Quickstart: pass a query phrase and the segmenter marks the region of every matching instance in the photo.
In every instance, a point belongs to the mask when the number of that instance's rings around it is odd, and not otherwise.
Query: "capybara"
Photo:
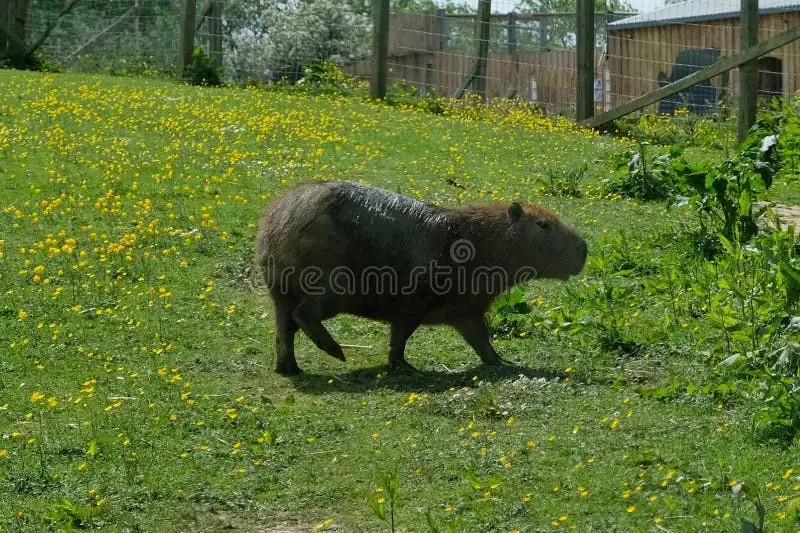
[[[275,303],[277,372],[285,376],[301,373],[294,354],[294,336],[299,328],[322,350],[344,362],[344,351],[323,325],[324,320],[344,313],[390,323],[389,368],[397,370],[415,371],[405,358],[406,341],[421,324],[443,324],[453,326],[487,366],[506,363],[493,348],[484,316],[496,298],[519,283],[535,278],[566,280],[582,271],[587,258],[587,243],[578,232],[553,213],[537,205],[523,202],[469,205],[457,208],[440,207],[374,187],[350,182],[322,181],[298,185],[274,202],[262,216],[255,246],[255,262]]]

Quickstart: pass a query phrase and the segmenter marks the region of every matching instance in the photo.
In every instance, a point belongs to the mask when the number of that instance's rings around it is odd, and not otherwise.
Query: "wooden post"
[[[436,23],[437,45],[437,51],[441,51],[444,50],[446,44],[447,36],[445,32],[445,9],[441,8],[436,8]]]
[[[749,129],[755,122],[757,110],[758,76],[758,61],[755,59],[744,64],[740,67],[739,90],[738,131],[738,142],[743,142],[747,136]],[[740,53],[745,51],[749,48],[758,44],[758,0],[741,0],[740,31]]]
[[[191,58],[194,47],[196,9],[196,0],[182,0],[181,26],[180,45],[180,53],[178,67],[180,76],[184,75],[187,67],[191,61]]]
[[[136,45],[136,49],[141,52],[141,30],[140,26],[139,5],[139,0],[134,0],[134,7],[136,11],[136,15],[134,19],[134,30]]]
[[[507,29],[508,39],[508,53],[512,56],[516,56],[517,52],[517,34],[516,17],[516,13],[512,11],[508,13]]]
[[[209,16],[210,50],[211,57],[215,59],[217,65],[222,65],[222,6],[220,0],[212,0],[211,9]]]
[[[548,32],[547,23],[546,19],[542,18],[543,19],[539,19],[538,24],[539,35],[540,49],[543,51],[548,48],[547,43],[548,45]]]
[[[582,121],[594,115],[594,57],[595,49],[594,0],[578,0],[577,5],[576,27],[577,55],[577,79],[576,112],[578,121]]]
[[[373,0],[374,31],[373,40],[373,72],[371,86],[371,96],[377,99],[381,99],[385,97],[387,87],[388,71],[389,25],[390,4],[389,0]]]
[[[427,96],[431,93],[432,89],[433,81],[433,64],[429,62],[426,65],[424,87],[424,95]]]
[[[474,81],[473,86],[483,100],[486,96],[486,80],[489,48],[490,28],[491,6],[491,0],[478,0],[478,9],[476,23],[475,52],[476,58],[476,64]]]

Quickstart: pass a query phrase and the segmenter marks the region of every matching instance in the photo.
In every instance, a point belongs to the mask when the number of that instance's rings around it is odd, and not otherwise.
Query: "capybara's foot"
[[[297,364],[296,361],[279,361],[276,366],[275,371],[280,375],[287,377],[296,376],[302,374],[303,372]]]
[[[418,370],[404,359],[395,359],[389,361],[389,370],[393,373],[414,375],[415,374],[419,374]]]
[[[499,355],[495,354],[494,356],[490,357],[483,358],[482,360],[485,365],[493,367],[510,366],[514,366],[511,362],[503,358]]]

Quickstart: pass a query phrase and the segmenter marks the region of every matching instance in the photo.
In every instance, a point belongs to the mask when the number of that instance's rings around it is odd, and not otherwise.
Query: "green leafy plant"
[[[639,142],[637,150],[627,151],[620,155],[616,167],[616,173],[612,178],[605,181],[606,190],[610,194],[618,194],[625,197],[635,198],[645,200],[663,200],[669,198],[675,194],[677,187],[674,178],[673,161],[681,156],[684,150],[675,144],[650,160],[646,148],[650,143],[646,142]]]
[[[506,337],[523,336],[530,321],[530,315],[532,308],[525,298],[526,293],[523,286],[518,286],[504,294],[496,300],[490,312],[489,319],[489,329],[492,334],[499,337]]]
[[[685,110],[678,110],[673,114],[644,113],[636,117],[631,116],[619,119],[614,124],[615,133],[628,138],[663,146],[678,145],[685,147],[691,146],[721,148],[735,141],[735,122],[726,120],[722,109],[710,115],[701,115],[690,113]]]
[[[398,474],[395,470],[390,474],[382,470],[376,474],[378,485],[377,491],[370,491],[368,494],[368,503],[375,516],[381,520],[389,520],[391,529],[394,533],[396,525],[396,513],[399,501],[399,478]],[[388,506],[388,516],[387,513],[387,504]],[[388,504],[386,500],[388,496]],[[386,496],[380,495],[385,494]]]
[[[63,532],[73,532],[79,529],[89,529],[99,526],[99,519],[105,512],[105,507],[98,505],[94,500],[88,505],[76,503],[65,498],[60,502],[51,504],[49,512],[42,515],[42,520],[46,523],[59,528]]]
[[[366,86],[346,74],[339,66],[329,61],[322,61],[320,62],[310,63],[304,66],[303,77],[297,81],[294,87],[299,90],[313,94],[321,94],[352,95],[358,89],[362,89]]]
[[[747,245],[719,236],[724,251],[712,262],[708,262],[687,277],[693,292],[705,300],[705,317],[720,334],[712,341],[711,352],[718,362],[724,380],[727,375],[736,375],[747,380],[750,394],[762,400],[754,416],[755,426],[780,439],[793,439],[800,431],[800,363],[798,341],[800,334],[800,265],[797,254],[799,240],[793,231],[774,230],[758,234]]]
[[[204,86],[217,86],[222,85],[222,78],[221,69],[217,64],[214,58],[207,54],[202,46],[197,48],[192,52],[191,61],[187,66],[184,73],[184,77],[193,85]]]
[[[757,519],[742,518],[740,521],[740,529],[741,533],[763,533],[766,511],[761,499],[761,496],[756,484],[749,480],[736,484],[733,488],[734,496],[738,499],[743,499],[750,502],[755,506],[757,514]]]
[[[588,169],[588,164],[585,163],[577,169],[562,171],[549,170],[547,174],[547,178],[544,189],[544,192],[551,195],[574,198],[580,198],[584,196],[581,185],[585,178],[585,174]]]
[[[778,136],[774,134],[763,136],[756,129],[743,144],[737,157],[728,159],[719,165],[709,168],[684,164],[679,170],[686,182],[693,190],[690,200],[695,206],[700,217],[700,235],[710,234],[717,235],[736,242],[745,243],[758,233],[757,219],[760,214],[753,205],[765,195],[780,167],[780,152],[778,148]]]

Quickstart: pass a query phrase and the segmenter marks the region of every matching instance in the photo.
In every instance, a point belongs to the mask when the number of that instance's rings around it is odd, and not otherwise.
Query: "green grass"
[[[689,213],[598,194],[600,180],[610,174],[610,157],[629,145],[520,116],[513,120],[474,121],[468,114],[443,117],[340,98],[310,97],[240,89],[198,89],[158,81],[0,71],[0,362],[0,526],[4,532],[87,527],[105,531],[267,531],[275,524],[333,527],[346,531],[389,531],[368,507],[367,494],[376,490],[376,471],[397,469],[399,476],[398,530],[426,531],[426,511],[441,525],[461,519],[457,531],[739,531],[739,518],[756,516],[753,507],[731,499],[732,480],[751,479],[764,490],[769,531],[794,531],[781,516],[800,487],[787,469],[798,466],[799,452],[756,440],[751,425],[752,403],[689,395],[662,402],[641,393],[672,383],[713,383],[715,369],[701,352],[712,327],[701,319],[672,329],[669,338],[651,339],[642,357],[613,356],[543,325],[522,338],[496,340],[497,349],[520,366],[509,371],[487,371],[458,336],[447,328],[421,328],[408,343],[408,360],[424,372],[419,378],[386,376],[387,326],[353,317],[338,317],[327,325],[338,342],[365,347],[345,349],[348,362],[335,361],[298,334],[297,356],[305,375],[291,380],[275,375],[272,309],[268,298],[249,289],[250,249],[259,214],[270,198],[294,183],[314,178],[360,180],[443,204],[523,198],[540,200],[585,233],[595,256],[603,240],[626,231],[642,244],[660,228],[674,229]],[[544,198],[539,192],[548,169],[572,170],[589,162],[585,199]],[[566,305],[565,286],[543,280],[529,287],[538,314]],[[668,243],[634,251],[641,261],[667,264],[677,256]],[[656,320],[663,312],[663,300],[640,302],[642,315]],[[647,321],[632,325],[633,335],[646,335]]]

